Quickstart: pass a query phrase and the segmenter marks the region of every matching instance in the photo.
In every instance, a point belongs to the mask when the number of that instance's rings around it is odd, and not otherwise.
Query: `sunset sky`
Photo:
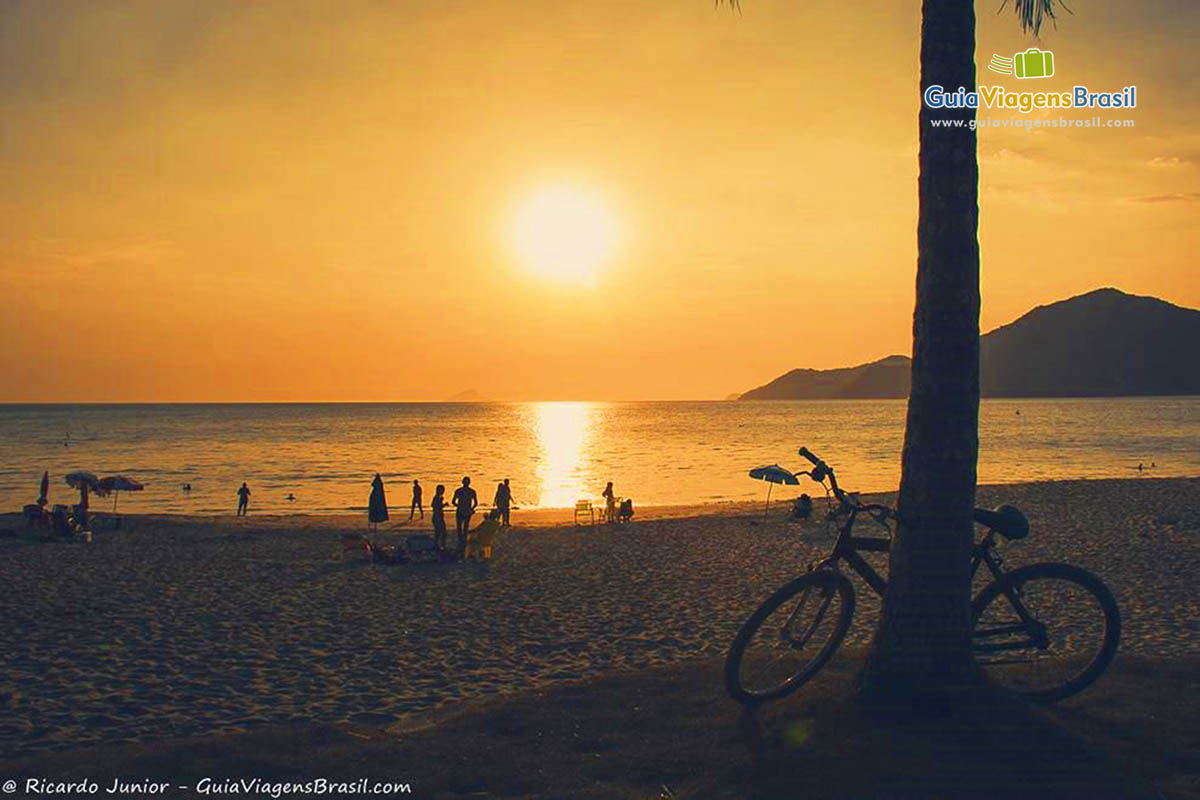
[[[491,399],[709,399],[752,388],[791,368],[844,366],[910,350],[915,254],[919,1],[745,0],[741,16],[703,0],[517,0],[6,2],[0,18],[0,401],[442,400],[470,388]],[[1057,75],[1033,87],[984,71],[989,58],[1033,47],[998,0],[978,3],[980,82],[1013,89],[1138,88],[1139,108],[1100,116],[1135,119],[1133,129],[980,131],[983,329],[1007,323],[1034,306],[1106,285],[1199,307],[1200,113],[1196,48],[1200,3],[1078,0],[1037,45],[1054,51]],[[1020,113],[980,111],[980,116],[1017,119]]]

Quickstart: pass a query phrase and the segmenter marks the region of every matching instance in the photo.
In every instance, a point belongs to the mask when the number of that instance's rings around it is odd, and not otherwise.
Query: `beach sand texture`
[[[491,563],[384,567],[359,558],[339,560],[339,533],[364,531],[365,517],[126,517],[122,530],[98,532],[92,545],[0,539],[0,750],[11,756],[104,742],[184,736],[302,720],[387,725],[452,701],[509,693],[604,672],[722,655],[742,620],[771,592],[826,552],[833,539],[823,524],[784,525],[781,506],[761,525],[761,505],[641,511],[632,525],[578,530],[546,511],[501,537]],[[980,488],[979,504],[1016,503],[1031,519],[1030,539],[1001,547],[1009,567],[1053,559],[1081,565],[1102,576],[1117,596],[1124,618],[1122,650],[1151,657],[1200,653],[1200,479],[1047,482]],[[867,641],[879,609],[877,599],[855,579],[859,605],[848,642]],[[416,526],[380,528],[380,539],[396,541]],[[19,518],[8,514],[0,525],[24,532]]]

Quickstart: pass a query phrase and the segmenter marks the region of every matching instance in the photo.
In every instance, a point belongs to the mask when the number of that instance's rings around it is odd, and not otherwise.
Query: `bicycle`
[[[1037,563],[1005,572],[1002,557],[994,551],[999,536],[1007,540],[1025,539],[1030,529],[1024,514],[1011,505],[992,510],[975,509],[975,520],[988,531],[973,547],[970,566],[972,581],[983,564],[993,578],[973,599],[971,606],[973,656],[990,680],[1035,702],[1050,703],[1069,697],[1092,685],[1111,663],[1120,641],[1121,617],[1114,596],[1100,579],[1077,566],[1061,563]],[[814,466],[796,475],[807,475],[825,488],[838,536],[829,555],[774,593],[741,625],[725,661],[725,684],[730,697],[750,707],[789,695],[814,676],[831,658],[847,634],[855,608],[854,586],[839,568],[843,561],[882,597],[888,585],[863,557],[862,552],[889,552],[895,511],[886,505],[860,502],[857,496],[840,489],[833,469],[802,446],[798,452]],[[859,514],[868,516],[888,532],[888,538],[854,536],[852,531]]]

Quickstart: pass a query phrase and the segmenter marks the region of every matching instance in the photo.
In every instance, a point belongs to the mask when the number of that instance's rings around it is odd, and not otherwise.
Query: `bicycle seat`
[[[1023,512],[1011,505],[1002,505],[993,510],[976,508],[974,512],[975,521],[988,527],[1010,540],[1024,539],[1029,534],[1029,523]]]

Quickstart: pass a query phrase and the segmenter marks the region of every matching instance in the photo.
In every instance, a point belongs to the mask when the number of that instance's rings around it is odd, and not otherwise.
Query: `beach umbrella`
[[[78,489],[81,485],[86,484],[91,488],[98,488],[99,480],[97,476],[91,472],[83,470],[79,470],[65,474],[64,481],[69,487]]]
[[[111,492],[114,494],[114,504],[113,511],[115,514],[117,507],[117,502],[120,491],[140,491],[144,488],[142,484],[132,479],[122,475],[105,477],[99,480],[98,484],[104,493]]]
[[[49,480],[48,471],[45,471],[40,485],[40,491],[37,503],[40,507],[48,504]]]
[[[108,493],[100,487],[99,479],[94,473],[83,470],[79,470],[67,474],[64,479],[66,484],[70,487],[82,491],[91,491],[100,494]]]
[[[378,523],[387,521],[389,517],[384,485],[380,474],[377,472],[372,482],[368,505],[368,519],[370,524],[377,527]]]
[[[95,474],[84,470],[79,470],[67,474],[64,479],[67,485],[80,491],[80,501],[79,505],[85,518],[89,503],[88,498],[89,492],[94,492],[102,497],[109,493],[99,485],[99,480]]]
[[[776,464],[754,468],[749,472],[749,476],[754,479],[766,481],[768,485],[768,490],[764,515],[765,520],[768,511],[771,493],[774,484],[799,485],[799,480],[795,474]]]

